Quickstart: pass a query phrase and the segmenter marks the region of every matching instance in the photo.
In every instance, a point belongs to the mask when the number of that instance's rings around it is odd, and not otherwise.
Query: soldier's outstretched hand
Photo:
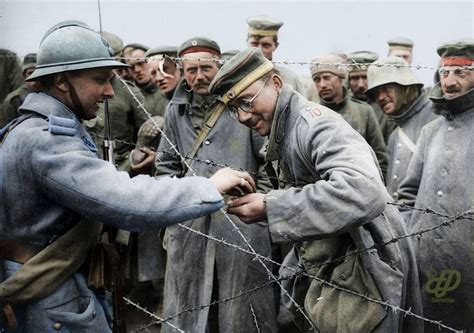
[[[214,175],[209,178],[215,185],[218,190],[221,194],[225,194],[233,192],[237,189],[245,193],[252,193],[256,191],[256,186],[254,181],[252,177],[246,172],[239,171],[228,168],[222,168],[217,171]]]
[[[266,206],[264,200],[265,195],[261,193],[252,193],[244,196],[230,199],[227,203],[229,207],[227,211],[231,214],[238,216],[242,221],[248,224],[259,222],[266,220],[267,218]]]

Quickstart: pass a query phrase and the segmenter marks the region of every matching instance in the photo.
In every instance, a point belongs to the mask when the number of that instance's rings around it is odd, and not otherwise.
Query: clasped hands
[[[261,193],[256,193],[256,186],[252,177],[246,172],[239,171],[228,168],[219,169],[210,179],[214,183],[221,194],[227,194],[232,197],[227,201],[228,207],[228,213],[238,216],[245,223],[249,224],[263,221],[267,219],[266,206],[264,200],[265,195]]]

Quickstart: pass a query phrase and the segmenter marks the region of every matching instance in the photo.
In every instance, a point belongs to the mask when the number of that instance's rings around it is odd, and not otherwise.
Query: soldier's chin
[[[203,85],[199,84],[201,85],[196,85],[193,87],[193,91],[200,94],[207,94],[209,93],[208,90],[209,85]]]

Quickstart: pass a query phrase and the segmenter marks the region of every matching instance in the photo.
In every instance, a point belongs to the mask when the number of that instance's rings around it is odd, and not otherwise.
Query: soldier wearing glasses
[[[208,92],[209,85],[219,69],[220,49],[215,41],[202,37],[195,37],[184,42],[178,49],[183,71],[183,80],[178,86],[166,112],[165,119],[165,133],[183,156],[193,156],[186,160],[198,175],[209,175],[216,167],[211,163],[226,164],[256,173],[263,162],[263,156],[259,153],[263,145],[263,138],[253,131],[236,123],[224,109],[213,125],[209,125],[209,119],[213,119],[215,114],[216,96]],[[268,281],[268,273],[251,255],[236,251],[179,227],[166,228],[163,244],[167,251],[167,266],[165,280],[164,317],[171,316],[186,309],[196,307],[232,296]],[[238,332],[255,331],[254,314],[262,332],[276,332],[276,313],[273,288],[269,286],[251,294],[196,311],[184,313],[170,322],[185,331],[200,332]],[[240,247],[248,247],[231,224],[220,211],[205,217],[184,222],[187,226],[218,239],[224,239]],[[159,146],[155,164],[158,176],[188,177],[193,174],[172,151],[169,141],[162,139]],[[248,226],[237,218],[231,218],[258,254],[271,257],[271,247],[266,223]],[[194,155],[192,153],[201,132],[208,124],[211,128]],[[162,331],[168,332],[171,328],[163,326]]]
[[[248,224],[268,219],[270,235],[274,243],[293,243],[293,249],[285,259],[284,265],[294,264],[297,270],[302,267],[310,274],[370,297],[422,314],[416,268],[410,242],[406,240],[380,247],[375,251],[349,254],[355,250],[364,250],[376,243],[383,243],[398,235],[406,235],[403,221],[396,208],[385,203],[391,199],[384,187],[375,155],[365,140],[338,114],[325,107],[308,101],[286,84],[258,49],[247,49],[238,54],[222,67],[211,84],[210,91],[221,96],[219,100],[226,103],[241,123],[268,137],[267,162],[278,162],[281,187],[265,194],[257,193],[228,200],[229,213],[235,214]],[[421,331],[423,323],[412,317],[403,318],[403,314],[395,313],[381,305],[364,300],[360,297],[297,275],[286,284],[297,301],[302,304],[319,332],[374,332]],[[290,315],[295,308],[287,297],[283,294],[279,319],[293,318],[302,331],[307,331],[307,322],[296,312]],[[281,277],[288,277],[295,272],[282,268]],[[343,261],[333,261],[348,254]],[[332,265],[324,265],[328,260]]]

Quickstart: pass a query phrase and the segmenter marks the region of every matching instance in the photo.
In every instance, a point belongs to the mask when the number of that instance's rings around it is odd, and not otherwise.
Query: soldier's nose
[[[108,82],[104,90],[104,95],[108,98],[113,98],[115,94],[112,86],[110,82]]]
[[[252,118],[252,114],[248,112],[245,112],[239,109],[238,110],[238,119],[240,123],[244,123],[251,119]]]

